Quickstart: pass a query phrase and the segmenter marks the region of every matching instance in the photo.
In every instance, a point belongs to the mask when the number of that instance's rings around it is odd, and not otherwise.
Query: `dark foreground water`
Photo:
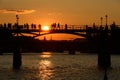
[[[104,70],[102,70],[98,69],[97,64],[97,55],[95,54],[89,55],[91,54],[79,54],[81,53],[74,55],[69,55],[66,53],[58,53],[44,52],[40,54],[39,53],[35,53],[25,54],[22,55],[22,65],[21,70],[17,71],[16,69],[16,71],[12,69],[12,54],[8,54],[6,55],[0,56],[0,80],[103,80],[104,76]],[[120,55],[111,55],[111,60],[112,64],[111,66],[112,68],[107,71],[108,80],[120,80]]]

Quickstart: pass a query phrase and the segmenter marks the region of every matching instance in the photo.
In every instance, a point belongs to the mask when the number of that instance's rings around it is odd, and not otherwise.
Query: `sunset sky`
[[[68,24],[82,25],[86,24],[90,25],[94,23],[94,22],[99,25],[100,23],[100,17],[103,17],[104,25],[105,23],[105,16],[107,13],[108,17],[108,24],[110,24],[114,21],[117,23],[115,24],[120,24],[120,0],[0,0],[0,23],[6,23],[10,22],[11,23],[15,23],[16,19],[15,15],[18,14],[20,18],[19,24],[28,23],[30,24],[33,23],[45,25],[49,25],[54,22],[63,24],[67,23]]]
[[[26,23],[24,22],[30,23],[34,23],[39,24],[37,23],[46,24],[50,24],[54,22],[59,22],[62,24],[66,23],[69,24],[93,24],[93,22],[100,24],[100,17],[104,17],[107,13],[109,19],[109,23],[113,22],[114,21],[119,24],[120,24],[120,0],[0,0],[0,22],[10,22],[14,23],[15,21],[15,14],[19,14],[20,19],[20,23]],[[20,11],[22,12],[19,12]]]

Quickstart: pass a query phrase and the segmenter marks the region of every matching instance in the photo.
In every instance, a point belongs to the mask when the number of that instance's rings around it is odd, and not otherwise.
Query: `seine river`
[[[12,61],[13,55],[11,54],[7,54],[0,56],[0,80],[103,80],[104,78],[104,70],[98,69],[97,64],[97,54],[83,54],[78,52],[78,54],[76,51],[76,55],[68,55],[68,53],[67,52],[61,53],[45,52],[41,52],[43,53],[30,53],[28,54],[22,53],[22,65],[21,70],[13,70],[12,67]],[[111,55],[111,64],[112,62],[111,68],[107,70],[107,74],[108,80],[120,80],[120,55]]]

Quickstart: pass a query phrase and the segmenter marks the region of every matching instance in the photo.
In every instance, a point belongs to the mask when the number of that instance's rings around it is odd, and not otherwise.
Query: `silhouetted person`
[[[110,25],[111,30],[115,30],[116,29],[116,25],[114,21],[112,25]]]
[[[40,31],[41,29],[41,24],[38,25],[39,29]]]
[[[56,23],[54,23],[53,26],[54,29],[56,29]]]
[[[51,24],[51,29],[53,29],[53,24]]]
[[[86,30],[88,30],[88,25],[86,25]]]
[[[5,22],[4,24],[4,28],[5,30],[7,26]]]
[[[34,28],[34,24],[32,22],[31,26],[32,30]]]
[[[57,26],[58,28],[59,30],[60,28],[60,24],[59,22]]]
[[[66,31],[68,27],[66,23],[65,25],[65,29]]]
[[[54,23],[51,25],[52,29],[56,29],[56,23]]]
[[[108,25],[106,25],[105,28],[105,30],[108,30]]]
[[[95,31],[96,27],[95,23],[93,23],[93,24],[93,28]]]
[[[46,41],[46,36],[44,36],[44,41]]]
[[[36,29],[36,24],[34,24],[34,29]]]
[[[16,22],[14,25],[14,29],[18,30],[18,24]]]
[[[104,26],[103,28],[101,24],[100,26],[100,30],[103,30],[104,28]]]
[[[24,24],[24,29],[26,29],[26,24]]]
[[[27,30],[29,30],[29,26],[27,22],[26,25]]]
[[[24,25],[22,25],[21,24],[20,29],[24,29]]]
[[[12,25],[11,23],[8,23],[8,29],[12,30],[11,29]]]
[[[27,23],[25,24],[24,25],[24,29],[27,29],[28,31],[29,27],[28,23]]]
[[[2,23],[1,25],[0,23],[0,29],[4,28],[3,27]]]

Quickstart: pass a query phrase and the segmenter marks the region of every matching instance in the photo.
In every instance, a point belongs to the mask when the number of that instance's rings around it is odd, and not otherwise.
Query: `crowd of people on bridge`
[[[0,29],[28,29],[26,30],[32,29],[36,29],[37,27],[37,25],[35,24],[33,24],[29,25],[28,23],[22,24],[24,25],[19,25],[16,23],[12,25],[12,23],[7,23],[9,24],[3,23],[5,24],[0,24]],[[41,24],[40,25],[39,23],[38,28],[41,29]]]
[[[22,29],[20,30],[25,29],[27,30],[32,29],[41,29],[42,27],[42,25],[41,24],[37,25],[32,23],[32,24],[29,25],[28,23],[22,24],[24,25],[19,25],[16,23],[12,25],[12,23],[7,23],[9,24],[3,23],[5,24],[0,24],[0,29]],[[63,25],[60,25],[60,23],[56,24],[58,23],[54,23],[50,25],[50,29],[54,30],[55,29],[63,29],[67,30],[68,26],[67,24]]]
[[[35,30],[36,29],[40,29],[41,31],[42,25],[41,24],[37,25],[32,23],[30,26],[28,23],[22,24],[24,25],[19,25],[16,23],[12,25],[12,23],[7,23],[9,24],[3,23],[5,24],[0,24],[0,29],[22,29],[20,30],[24,29],[29,30],[30,29]],[[119,26],[116,25],[114,21],[113,24],[109,25],[111,26],[105,25],[107,26],[101,26],[103,25],[97,26],[94,22],[92,26],[85,25],[84,27],[86,27],[83,29],[90,30],[94,30],[92,29],[97,30],[103,30],[112,29],[110,30],[115,29],[119,29]],[[71,26],[69,25],[68,27],[68,24],[62,25],[59,23],[55,23],[51,24],[49,28],[52,30],[57,30],[55,29],[59,30],[62,29],[66,30],[71,29],[76,29],[76,26]],[[78,29],[82,29],[80,27],[80,25]]]
[[[67,30],[68,29],[68,25],[67,24],[63,25],[60,25],[60,23],[53,23],[52,25],[51,23],[51,28],[52,30],[57,29],[63,29]]]

